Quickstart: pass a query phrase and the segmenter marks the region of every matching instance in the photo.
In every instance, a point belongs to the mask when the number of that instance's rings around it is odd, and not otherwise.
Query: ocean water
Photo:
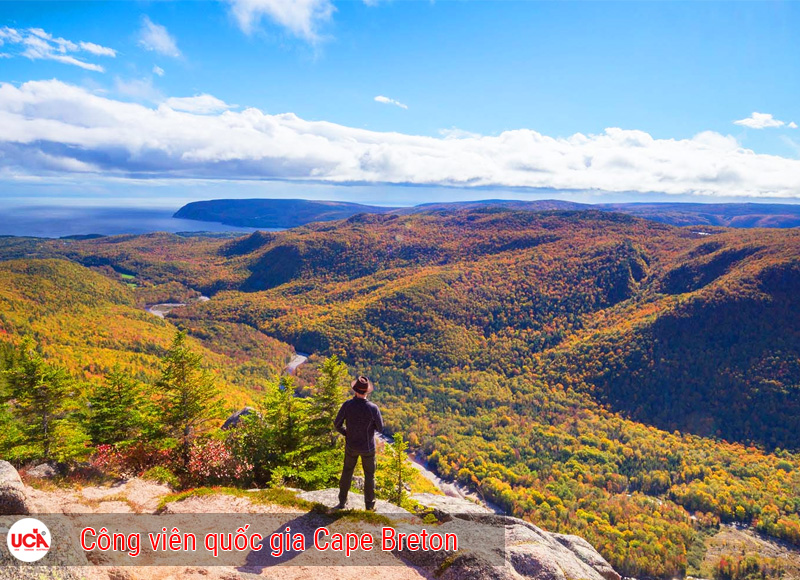
[[[247,233],[256,231],[256,228],[236,227],[217,223],[173,218],[172,215],[178,208],[101,207],[38,205],[34,206],[0,207],[0,235],[28,236],[54,238],[66,236],[96,234],[106,235],[129,234],[138,234],[154,232],[236,232]]]

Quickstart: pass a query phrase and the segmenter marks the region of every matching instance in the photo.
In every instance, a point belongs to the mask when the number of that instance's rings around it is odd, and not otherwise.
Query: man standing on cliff
[[[364,490],[365,506],[367,510],[374,510],[375,503],[374,480],[376,465],[374,435],[376,431],[383,432],[384,424],[379,408],[366,398],[373,390],[373,384],[368,378],[360,376],[350,384],[355,396],[343,403],[334,421],[334,426],[346,439],[344,464],[340,482],[339,503],[336,509],[344,509],[351,484],[353,472],[360,456],[364,473]]]

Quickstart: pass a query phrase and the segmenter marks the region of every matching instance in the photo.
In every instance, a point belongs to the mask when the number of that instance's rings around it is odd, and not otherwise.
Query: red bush
[[[252,470],[252,465],[235,458],[222,441],[214,440],[209,440],[199,443],[195,443],[191,446],[188,467],[185,473],[188,485],[212,485],[240,483]]]

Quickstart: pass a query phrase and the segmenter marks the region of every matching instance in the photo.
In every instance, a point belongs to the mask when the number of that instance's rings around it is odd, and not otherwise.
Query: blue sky
[[[21,197],[60,185],[63,191],[93,189],[114,196],[119,192],[176,191],[206,183],[215,196],[220,189],[250,196],[255,180],[369,184],[381,198],[387,184],[504,187],[529,195],[530,188],[639,192],[643,198],[659,192],[688,198],[800,198],[800,64],[800,3],[792,2],[455,2],[282,0],[236,0],[232,2],[0,2],[0,84],[0,115],[13,115],[0,133],[0,175],[5,191]]]

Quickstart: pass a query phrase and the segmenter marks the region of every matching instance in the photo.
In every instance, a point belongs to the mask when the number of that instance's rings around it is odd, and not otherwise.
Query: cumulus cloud
[[[774,128],[784,126],[785,122],[774,118],[772,114],[753,112],[750,117],[734,121],[734,124],[754,129]]]
[[[198,114],[207,114],[218,113],[234,107],[209,94],[202,94],[191,97],[185,97],[181,98],[173,97],[166,100],[164,104],[174,110]]]
[[[104,72],[104,68],[100,65],[78,58],[73,54],[84,52],[94,56],[115,57],[117,52],[113,49],[90,42],[74,42],[60,37],[56,37],[40,28],[30,28],[18,30],[6,26],[0,29],[0,45],[16,46],[19,51],[15,54],[34,60],[51,60],[97,72]],[[14,56],[10,53],[3,53],[8,57]]]
[[[371,131],[320,121],[308,121],[289,113],[271,115],[254,108],[203,115],[174,109],[165,103],[152,106],[114,100],[56,80],[27,82],[19,86],[0,82],[0,173],[41,176],[47,174],[96,173],[99,177],[261,179],[312,180],[339,183],[366,182],[466,186],[499,186],[737,196],[800,197],[800,160],[759,153],[741,147],[734,137],[704,131],[690,139],[656,139],[645,132],[610,128],[596,135],[577,134],[557,139],[525,128],[490,136],[433,137]]]
[[[320,39],[319,28],[330,20],[335,10],[331,0],[229,0],[232,13],[242,30],[250,35],[262,18],[266,18],[289,31],[292,35],[311,42],[316,42]]]
[[[798,125],[793,121],[789,123],[788,123],[787,127],[793,129],[797,129],[798,127]]]
[[[393,105],[403,109],[408,109],[408,106],[398,101],[385,96],[381,95],[374,97],[374,101],[385,104]]]
[[[153,74],[158,75],[156,76],[163,77],[165,73],[165,72],[162,68],[157,65],[154,65],[152,70]]]
[[[143,16],[142,23],[139,33],[139,45],[147,50],[157,52],[164,55],[176,58],[181,56],[181,53],[177,46],[176,40],[169,33],[166,27],[152,22],[148,16]]]

